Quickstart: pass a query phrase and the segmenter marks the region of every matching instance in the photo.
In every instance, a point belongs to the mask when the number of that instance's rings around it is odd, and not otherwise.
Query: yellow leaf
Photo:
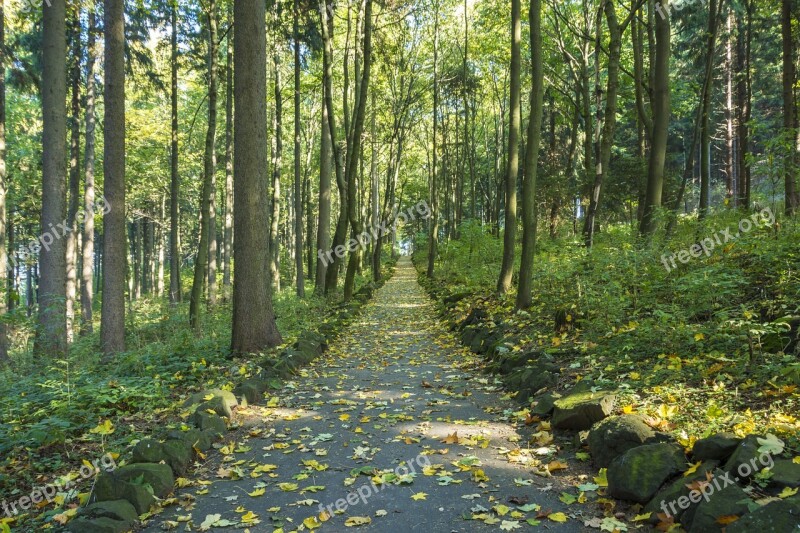
[[[103,436],[112,434],[115,430],[113,425],[110,420],[106,419],[103,423],[90,430],[90,433],[96,434],[103,435]]]
[[[256,497],[261,496],[265,494],[265,488],[258,488],[260,489],[256,489],[252,492],[248,493],[248,495],[252,497]]]
[[[249,511],[243,515],[242,514],[241,519],[243,523],[252,523],[257,521],[258,517],[256,514],[251,511]]]
[[[702,333],[696,333],[694,336],[694,340],[697,341],[699,341],[705,339],[705,335]]]
[[[555,513],[549,514],[547,518],[553,521],[562,523],[567,521],[568,520],[567,516],[563,513],[559,512]]]
[[[624,414],[631,414],[635,412],[635,409],[633,405],[625,405],[627,406],[623,406],[622,410]]]
[[[282,491],[286,492],[293,491],[298,489],[298,484],[294,483],[279,483],[278,486]]]
[[[797,456],[793,458],[793,463],[796,464],[800,464],[800,456]]]
[[[423,492],[420,492],[412,494],[411,499],[415,500],[416,501],[422,500],[426,500],[427,495],[428,494]]]
[[[595,483],[602,487],[608,487],[607,474],[607,468],[602,468],[594,479]]]
[[[798,488],[796,488],[784,487],[784,488],[780,494],[778,494],[778,498],[785,499],[791,497],[798,493]]]
[[[346,413],[339,415],[339,420],[342,421],[347,421],[350,419],[350,415]]]
[[[312,530],[321,527],[322,523],[314,516],[307,518],[303,520],[303,524],[307,529]]]
[[[696,472],[699,467],[702,463],[702,461],[698,461],[698,462],[691,465],[691,467],[684,472],[683,476],[686,477]]]
[[[652,514],[652,512],[647,512],[649,513],[640,514],[636,515],[633,519],[633,521],[644,521],[649,520]]]
[[[368,517],[353,516],[348,518],[345,522],[345,527],[355,527],[370,524],[372,520]]]

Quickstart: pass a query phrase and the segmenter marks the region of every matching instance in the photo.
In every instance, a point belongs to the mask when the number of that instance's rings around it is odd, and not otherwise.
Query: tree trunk
[[[359,189],[356,183],[362,146],[362,137],[366,112],[366,104],[370,81],[372,42],[372,0],[365,0],[363,40],[363,69],[361,73],[355,104],[355,113],[353,120],[352,145],[348,144],[347,151],[350,155],[346,172],[348,187],[348,216],[352,231],[353,238],[357,240],[363,231],[363,224],[358,212],[358,203]],[[345,280],[344,293],[344,301],[350,300],[354,292],[356,268],[360,260],[363,246],[359,243],[355,249],[355,253],[351,253]]]
[[[212,231],[211,224],[211,201],[214,194],[213,186],[214,182],[213,177],[216,165],[215,145],[216,125],[217,81],[217,23],[216,4],[215,0],[210,0],[206,13],[208,25],[208,64],[209,74],[208,97],[208,126],[205,143],[204,172],[201,200],[200,236],[197,255],[195,260],[193,284],[190,299],[189,321],[192,329],[198,331],[200,325],[199,321],[200,303],[203,297],[207,266],[209,258],[209,245]]]
[[[76,221],[80,200],[80,126],[81,104],[80,87],[81,83],[81,37],[80,14],[78,6],[71,6],[70,35],[72,47],[70,61],[71,106],[69,123],[70,131],[68,207],[66,225],[69,230],[66,236],[66,314],[67,342],[72,343],[74,335],[75,305],[77,293],[77,255],[78,251],[77,242],[79,228]]]
[[[282,105],[280,59],[279,51],[277,43],[273,47],[274,91],[275,102],[274,129],[274,143],[271,210],[271,225],[269,234],[270,270],[273,291],[278,294],[281,288],[280,259],[280,253],[278,237],[280,220],[280,207],[281,185],[280,180],[282,161]],[[276,3],[275,25],[279,20],[278,8]]]
[[[713,88],[713,76],[710,83],[705,85],[702,97],[702,107],[700,141],[700,190],[699,216],[701,220],[705,218],[710,208],[711,184],[710,168],[711,164],[711,130],[710,119],[711,95]],[[717,25],[717,0],[710,0],[708,16],[707,47],[707,53],[713,57],[716,46]]]
[[[95,102],[96,94],[95,71],[95,59],[97,51],[95,45],[95,37],[96,25],[94,8],[90,8],[88,15],[87,58],[86,104],[85,115],[85,157],[84,186],[84,208],[85,216],[82,240],[82,264],[81,303],[82,317],[81,334],[90,334],[93,330],[93,296],[94,272],[93,268],[94,258],[94,221],[95,185],[94,181],[95,167]]]
[[[320,294],[326,293],[326,276],[327,268],[333,268],[327,255],[331,248],[330,235],[331,193],[331,145],[330,130],[328,126],[328,109],[325,104],[327,88],[323,82],[323,99],[321,123],[320,165],[318,226],[316,243],[318,252],[315,281],[315,293]],[[325,63],[327,57],[322,59]]]
[[[39,313],[35,352],[42,356],[57,358],[66,354],[67,344],[65,309],[66,287],[66,243],[56,226],[64,222],[66,215],[66,153],[65,149],[66,129],[66,9],[64,0],[53,0],[51,6],[43,10],[43,73],[41,83],[43,125],[42,182],[42,210],[41,214],[42,246],[40,256]]]
[[[645,199],[645,208],[640,227],[641,235],[652,235],[657,229],[656,211],[661,207],[670,115],[670,97],[669,76],[670,44],[671,32],[669,14],[665,12],[663,17],[660,13],[656,18],[655,29],[656,43],[653,86],[653,132],[648,169],[648,181]]]
[[[747,157],[750,143],[749,126],[752,108],[751,103],[752,93],[750,60],[752,33],[753,5],[752,0],[744,0],[745,10],[745,22],[742,21],[742,16],[737,17],[737,36],[735,73],[736,81],[736,116],[737,138],[736,164],[738,168],[737,197],[736,205],[745,210],[749,209],[750,201],[751,167]]]
[[[181,262],[179,240],[179,205],[180,181],[178,170],[178,91],[177,78],[178,74],[177,33],[177,15],[178,7],[177,2],[173,2],[171,10],[171,145],[170,163],[171,173],[170,198],[170,301],[173,306],[182,301],[182,293],[180,277],[180,270]]]
[[[300,61],[299,16],[299,0],[294,0],[293,11],[294,63],[294,186],[295,218],[294,222],[295,236],[296,293],[299,298],[305,298],[303,239],[303,210],[300,154],[301,144],[300,75],[301,65]]]
[[[523,180],[522,201],[523,236],[518,290],[516,298],[516,308],[521,309],[530,307],[532,300],[532,275],[537,233],[536,186],[539,149],[541,134],[543,90],[543,68],[541,18],[541,0],[531,0],[529,10],[530,46],[532,57],[531,73],[532,85],[530,96],[530,111],[525,158],[525,172]]]
[[[793,216],[796,212],[798,205],[798,198],[796,190],[796,175],[795,164],[797,159],[795,145],[796,140],[795,123],[795,115],[796,111],[794,99],[795,67],[793,53],[794,47],[792,31],[792,0],[781,0],[781,17],[783,52],[782,56],[783,60],[783,124],[788,155],[785,165],[785,216]]]
[[[510,75],[510,119],[508,143],[508,156],[505,180],[505,219],[502,264],[496,290],[502,294],[508,293],[511,287],[514,263],[516,236],[517,182],[519,167],[519,139],[521,118],[520,99],[520,69],[521,13],[520,0],[511,0],[511,52]]]
[[[104,30],[105,38],[104,71],[105,81],[104,110],[104,197],[110,208],[104,219],[103,246],[103,299],[101,325],[101,348],[106,359],[125,350],[125,304],[124,297],[126,270],[125,199],[125,61],[124,0],[107,0],[104,5]]]
[[[234,4],[234,21],[236,25],[234,40],[234,76],[235,120],[234,141],[235,152],[234,167],[234,258],[237,267],[234,280],[231,352],[235,354],[260,352],[283,343],[276,325],[268,279],[269,258],[265,236],[270,230],[265,214],[268,206],[266,185],[267,181],[266,138],[266,18],[264,2],[259,0],[237,0]]]
[[[439,95],[438,72],[439,15],[439,3],[437,0],[434,15],[433,71],[433,116],[432,139],[432,169],[430,177],[430,208],[431,213],[429,229],[428,257],[426,274],[428,278],[434,278],[435,262],[438,251],[439,216],[438,209],[438,169],[437,165],[438,149],[437,139],[438,131]]]
[[[7,189],[6,142],[6,87],[5,83],[6,71],[5,14],[4,0],[0,0],[0,286],[6,286],[8,259],[6,248],[6,229],[7,209],[6,205]],[[6,298],[0,298],[0,366],[8,362],[8,328],[3,316],[8,308]],[[9,231],[10,236],[14,234]]]
[[[229,27],[227,39],[226,68],[226,105],[225,109],[226,117],[225,142],[225,189],[224,212],[223,255],[223,301],[227,302],[230,297],[231,287],[231,260],[233,240],[233,206],[234,202],[233,195],[233,35],[234,29],[232,24],[233,20],[232,11],[229,11]]]

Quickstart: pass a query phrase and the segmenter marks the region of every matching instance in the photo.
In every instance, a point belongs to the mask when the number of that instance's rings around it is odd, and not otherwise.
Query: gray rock
[[[137,484],[148,485],[152,488],[153,494],[159,498],[163,498],[173,492],[175,480],[172,471],[168,465],[152,463],[138,463],[124,466],[111,473],[113,478]]]
[[[234,389],[234,393],[239,396],[244,398],[248,404],[256,404],[263,400],[263,394],[269,389],[269,383],[265,380],[257,378],[249,378],[241,383]]]
[[[224,420],[220,416],[201,411],[196,411],[191,418],[191,422],[200,430],[204,432],[208,431],[212,434],[217,435],[221,435],[225,434],[227,430],[227,426]]]
[[[79,516],[91,519],[102,517],[106,517],[126,522],[133,525],[138,519],[138,515],[135,508],[127,500],[119,500],[99,502],[91,504],[80,510]]]
[[[78,517],[68,523],[67,530],[74,533],[124,533],[132,530],[132,525],[127,522],[106,517],[102,517],[93,519]]]
[[[192,446],[187,446],[186,440],[178,439],[172,439],[164,442],[162,446],[164,454],[164,459],[166,463],[171,469],[176,477],[184,475],[187,471],[194,458],[194,451]]]
[[[772,460],[768,455],[759,453],[758,449],[760,445],[757,440],[759,438],[764,438],[758,435],[752,434],[745,437],[736,447],[723,469],[724,470],[731,473],[733,477],[743,480],[748,479],[761,470],[771,464]]]
[[[536,403],[532,409],[531,407],[531,413],[540,416],[547,416],[553,413],[555,402],[557,398],[552,392],[548,392],[535,397]]]
[[[725,528],[725,533],[787,533],[800,531],[800,507],[786,500],[772,502],[742,517]]]
[[[642,513],[651,513],[650,523],[655,525],[660,522],[658,513],[666,513],[675,518],[675,522],[679,522],[686,510],[698,504],[689,500],[690,489],[686,486],[700,480],[707,480],[707,472],[713,472],[720,464],[716,459],[702,463],[695,472],[686,477],[680,476],[660,490],[644,508]]]
[[[742,516],[749,512],[749,505],[753,503],[747,494],[737,484],[730,484],[724,486],[725,482],[723,477],[724,473],[716,471],[718,473],[712,481],[715,487],[721,488],[708,493],[708,498],[703,500],[695,507],[691,508],[684,514],[682,524],[688,533],[720,532],[724,526],[717,521],[723,517]]]
[[[184,402],[183,407],[189,407],[192,405],[198,405],[198,410],[201,404],[205,403],[209,404],[202,408],[210,408],[215,410],[220,409],[219,415],[231,417],[232,408],[238,405],[238,401],[234,393],[230,391],[225,391],[217,388],[209,390],[193,394]],[[211,395],[210,401],[205,399]]]
[[[608,495],[622,499],[642,503],[650,501],[662,485],[673,476],[686,469],[686,459],[682,449],[676,444],[659,443],[636,447],[613,460],[607,470],[608,488]]]
[[[191,447],[203,452],[204,452],[210,449],[215,436],[210,433],[212,432],[204,432],[198,429],[193,428],[186,431],[174,430],[167,432],[166,437],[168,439],[172,439],[181,440]]]
[[[695,460],[703,461],[708,460],[725,460],[731,455],[742,440],[731,433],[722,432],[697,441],[694,445],[692,451],[692,455]]]
[[[624,415],[609,417],[594,425],[589,433],[588,441],[590,453],[596,465],[600,467],[607,467],[613,459],[631,449],[642,445],[655,436],[655,432],[647,425],[642,417],[638,415]]]
[[[140,441],[136,444],[132,452],[132,456],[131,463],[159,463],[166,458],[164,453],[163,446],[161,443],[153,439],[148,438]]]
[[[774,475],[770,479],[770,487],[779,491],[786,487],[795,488],[800,486],[800,464],[796,464],[792,460],[786,459],[779,459],[774,461],[774,466],[771,470]]]
[[[599,391],[594,393],[586,392],[572,393],[556,401],[552,421],[552,427],[556,429],[568,429],[581,430],[588,429],[595,423],[609,416],[613,410],[615,398],[615,394]]]
[[[97,478],[91,498],[91,502],[96,502],[113,501],[122,499],[127,501],[133,506],[138,516],[149,510],[151,504],[155,501],[152,493],[143,485],[126,481],[118,477],[114,471],[109,473],[103,473]]]

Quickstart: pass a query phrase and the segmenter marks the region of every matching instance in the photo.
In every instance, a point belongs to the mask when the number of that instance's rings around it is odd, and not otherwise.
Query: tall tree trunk
[[[7,211],[6,201],[7,193],[6,141],[6,87],[5,82],[7,57],[6,56],[5,29],[5,9],[4,0],[0,0],[0,286],[5,286],[8,266],[8,258],[6,248],[6,233]],[[9,359],[8,354],[8,336],[7,325],[3,319],[8,307],[6,298],[0,297],[0,365],[7,363]],[[14,234],[9,230],[9,236]]]
[[[710,168],[711,164],[711,130],[710,119],[711,95],[713,88],[713,77],[711,82],[705,86],[702,96],[702,106],[700,140],[700,192],[699,215],[700,220],[705,218],[710,208],[711,184]],[[717,0],[710,0],[708,15],[707,48],[707,53],[713,56],[716,47],[717,25]]]
[[[197,331],[200,325],[199,320],[200,304],[203,296],[206,279],[206,269],[209,258],[209,245],[212,231],[211,222],[211,201],[214,194],[214,173],[216,166],[215,143],[216,128],[217,80],[217,17],[215,0],[210,0],[206,12],[208,27],[208,63],[209,74],[208,97],[208,126],[205,143],[204,172],[201,200],[200,238],[194,267],[194,276],[190,302],[189,320],[191,328]]]
[[[796,190],[796,171],[795,164],[797,159],[795,145],[796,141],[795,122],[796,105],[794,100],[795,68],[793,53],[794,45],[792,31],[792,0],[781,0],[781,19],[783,51],[782,55],[783,61],[782,79],[783,83],[783,124],[785,135],[785,143],[789,151],[785,166],[785,216],[793,216],[796,212],[798,205],[798,198]]]
[[[226,102],[225,109],[226,117],[225,140],[225,188],[224,211],[223,256],[223,300],[227,302],[230,297],[231,287],[231,260],[233,241],[233,207],[234,203],[233,194],[233,31],[232,3],[229,9],[229,25],[227,40],[226,63]]]
[[[339,214],[332,245],[333,251],[341,248],[346,238],[348,223],[347,196],[347,184],[344,176],[342,150],[337,140],[336,126],[332,94],[332,74],[333,54],[332,41],[334,8],[332,4],[325,4],[321,1],[320,10],[322,16],[323,50],[324,56],[323,69],[323,84],[325,88],[324,97],[328,118],[328,126],[334,158],[334,167],[339,198]],[[325,291],[327,295],[335,290],[338,282],[338,272],[342,261],[338,254],[333,254],[333,261],[327,266],[325,286]]]
[[[178,172],[178,89],[177,78],[178,74],[177,33],[177,13],[178,9],[177,0],[171,0],[171,57],[170,61],[171,67],[171,145],[170,162],[171,174],[170,197],[170,301],[173,306],[182,301],[182,293],[180,277],[180,271],[181,261],[179,240],[180,236],[179,217],[179,206],[180,180]]]
[[[726,199],[730,207],[735,207],[738,200],[736,193],[737,183],[735,156],[735,144],[734,139],[735,131],[733,99],[734,95],[734,66],[733,62],[734,54],[733,11],[729,10],[726,20],[727,38],[725,44],[725,141],[726,148],[725,155],[725,167]]]
[[[439,95],[438,73],[439,14],[439,4],[437,0],[434,15],[433,73],[433,116],[432,139],[432,169],[430,177],[431,184],[429,188],[431,214],[429,226],[428,260],[426,274],[428,278],[434,278],[435,263],[438,252],[439,215],[438,204],[438,164],[438,149],[437,139],[438,131]]]
[[[68,195],[67,226],[69,230],[66,236],[66,314],[67,342],[72,343],[74,335],[75,305],[77,293],[78,226],[77,217],[80,201],[80,133],[81,99],[80,91],[81,81],[81,60],[82,54],[81,39],[80,11],[77,4],[71,7],[70,34],[72,47],[70,61],[71,109],[70,114],[69,187]]]
[[[744,20],[741,15],[737,17],[737,34],[735,75],[736,79],[736,118],[737,140],[736,162],[738,179],[737,186],[737,206],[746,210],[750,205],[751,166],[748,157],[750,143],[749,124],[751,116],[751,100],[752,96],[750,56],[751,52],[752,28],[753,12],[754,8],[752,0],[744,0],[745,9]]]
[[[42,246],[40,256],[39,313],[35,352],[41,356],[60,357],[66,353],[67,345],[65,304],[66,294],[66,241],[58,234],[57,225],[63,223],[66,217],[66,146],[66,9],[64,0],[53,0],[51,6],[43,10],[43,73],[41,83],[43,125],[42,182],[42,210],[41,214]]]
[[[640,227],[640,232],[645,235],[652,235],[657,229],[657,222],[656,212],[661,206],[670,114],[670,98],[669,75],[670,47],[671,32],[669,14],[665,12],[663,16],[656,16],[655,29],[656,45],[654,67],[653,92],[653,132],[648,169],[648,181],[645,199],[645,208]]]
[[[104,218],[103,247],[103,298],[101,324],[101,348],[106,358],[123,351],[125,347],[125,304],[124,297],[126,272],[125,197],[125,78],[124,51],[125,42],[124,21],[124,0],[107,0],[104,5],[104,31],[105,37],[104,82],[104,196],[110,207]]]
[[[266,185],[267,181],[266,136],[266,24],[265,3],[260,0],[237,0],[234,4],[234,21],[236,25],[234,40],[234,82],[235,116],[234,145],[235,149],[234,170],[234,258],[237,266],[234,281],[231,349],[233,353],[256,353],[281,344],[282,340],[275,321],[268,279],[269,258],[265,236],[270,230],[265,214],[268,205]]]
[[[374,248],[371,255],[372,276],[374,281],[380,281],[381,275],[380,263],[381,259],[380,249],[381,247],[381,241],[379,233],[380,217],[379,194],[379,179],[377,169],[378,158],[376,150],[377,133],[376,128],[376,119],[377,109],[376,104],[375,91],[373,90],[371,94],[371,123],[370,127],[371,157],[370,172],[371,194],[371,223],[372,233],[376,237],[371,241]]]
[[[531,0],[529,10],[530,46],[532,57],[531,71],[532,85],[530,96],[530,115],[528,127],[522,195],[522,208],[523,230],[521,264],[516,304],[517,309],[529,308],[532,302],[532,275],[537,233],[536,186],[539,149],[541,134],[543,90],[543,68],[541,18],[541,0]]]
[[[280,207],[281,185],[280,181],[282,161],[282,105],[280,59],[277,41],[273,48],[274,90],[275,104],[274,127],[274,141],[271,216],[271,226],[269,235],[270,271],[273,291],[276,293],[280,292],[281,286],[280,261],[280,253],[278,236],[280,221]],[[275,4],[275,18],[276,30],[279,19],[278,5]]]
[[[348,193],[348,216],[352,231],[353,239],[357,240],[363,231],[363,224],[358,211],[358,204],[359,188],[356,183],[362,147],[362,137],[366,112],[366,105],[369,88],[370,75],[372,59],[372,0],[365,0],[363,39],[363,70],[361,71],[355,105],[355,113],[353,120],[352,144],[348,144],[347,151],[351,155],[348,159],[348,166],[346,170]],[[363,246],[359,243],[355,249],[355,253],[351,252],[345,280],[344,293],[345,301],[349,300],[354,293],[356,269],[360,261]]]
[[[327,254],[331,248],[330,235],[331,195],[331,145],[330,130],[328,126],[328,109],[325,104],[327,87],[323,82],[323,100],[321,120],[320,170],[318,203],[319,203],[317,238],[316,245],[318,252],[315,280],[315,293],[323,295],[326,291],[326,273],[328,268],[333,268],[329,261]],[[327,61],[327,55],[322,61]]]
[[[95,182],[95,107],[96,89],[95,76],[96,40],[95,36],[96,24],[94,8],[90,8],[88,15],[86,99],[85,120],[85,137],[84,208],[85,216],[82,240],[82,264],[81,303],[82,317],[81,334],[87,334],[93,332],[93,296],[94,272],[93,268],[95,228],[94,224]]]
[[[208,276],[207,305],[209,309],[215,307],[217,302],[217,260],[218,250],[216,212],[216,200],[217,196],[216,175],[217,162],[216,153],[217,105],[218,98],[219,54],[217,38],[218,21],[215,1],[211,0],[209,7],[214,21],[209,25],[211,29],[209,46],[212,50],[210,58],[209,72],[210,76],[208,132],[206,142],[207,158],[210,158],[210,183],[208,215],[208,267],[207,272]]]
[[[299,0],[294,0],[293,9],[294,66],[294,184],[295,218],[294,225],[295,235],[296,292],[299,298],[305,297],[303,238],[303,216],[302,189],[300,153],[301,145],[300,81],[301,64],[300,59],[299,16]]]
[[[497,291],[503,294],[510,292],[513,272],[516,238],[517,180],[519,168],[519,141],[521,117],[520,94],[520,70],[521,14],[520,0],[511,0],[511,52],[510,75],[510,119],[508,143],[508,156],[505,180],[505,220],[502,263],[497,286]]]

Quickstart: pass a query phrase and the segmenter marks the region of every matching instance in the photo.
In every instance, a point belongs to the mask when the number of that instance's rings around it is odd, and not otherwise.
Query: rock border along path
[[[402,258],[394,275],[364,308],[362,313],[319,359],[312,363],[263,405],[237,409],[234,415],[243,428],[226,436],[222,452],[193,473],[191,484],[179,490],[165,510],[148,521],[143,531],[153,532],[168,528],[198,531],[205,520],[209,531],[224,531],[239,523],[254,531],[317,529],[321,531],[398,531],[462,532],[533,528],[525,521],[538,519],[550,531],[584,531],[583,521],[557,499],[561,492],[575,493],[574,481],[561,471],[548,478],[533,472],[555,458],[556,446],[529,448],[527,443],[534,428],[524,426],[519,406],[506,398],[495,378],[478,372],[478,359],[463,348],[437,317],[432,303],[419,285],[410,259]],[[549,513],[565,513],[566,523],[547,518]]]

